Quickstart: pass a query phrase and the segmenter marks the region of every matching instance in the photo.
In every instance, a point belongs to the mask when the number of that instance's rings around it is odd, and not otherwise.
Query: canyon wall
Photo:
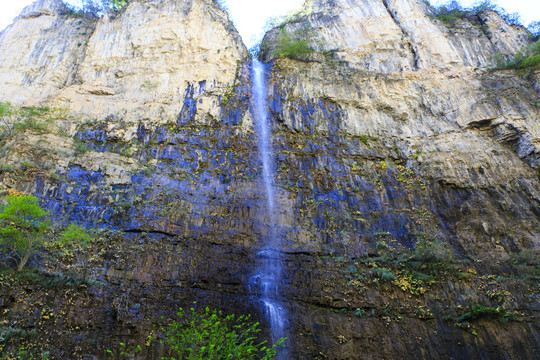
[[[262,45],[262,57],[269,62],[268,106],[272,116],[278,232],[285,240],[282,291],[290,317],[288,346],[294,359],[492,358],[533,358],[538,351],[538,256],[540,232],[539,117],[540,74],[536,71],[488,71],[494,53],[512,53],[531,42],[525,28],[507,25],[497,14],[488,11],[449,27],[431,16],[424,2],[409,0],[313,1],[303,16],[268,32]],[[28,106],[40,105],[32,119],[39,123],[3,133],[0,142],[0,191],[36,194],[58,224],[76,223],[99,229],[93,247],[75,259],[47,250],[31,261],[43,279],[6,277],[0,293],[2,329],[37,329],[32,339],[58,359],[102,358],[121,341],[143,344],[157,322],[196,300],[230,312],[252,313],[268,330],[255,289],[250,285],[262,239],[269,233],[255,130],[250,112],[251,78],[248,53],[226,15],[214,1],[135,1],[118,13],[107,12],[100,20],[70,15],[56,0],[41,0],[0,34],[1,100]],[[274,52],[283,36],[306,41],[315,51],[304,59],[277,58]],[[23,341],[12,336],[5,349],[14,349]],[[158,358],[163,350],[157,345],[146,358]],[[5,122],[24,122],[24,117],[12,115]]]

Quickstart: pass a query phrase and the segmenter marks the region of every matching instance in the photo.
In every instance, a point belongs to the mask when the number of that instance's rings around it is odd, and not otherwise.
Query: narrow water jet
[[[266,195],[266,205],[268,224],[266,224],[269,230],[263,241],[262,249],[257,253],[257,266],[256,273],[252,279],[253,284],[258,287],[264,312],[270,323],[273,344],[283,337],[287,337],[286,332],[287,314],[282,304],[281,291],[282,272],[281,239],[277,230],[279,226],[278,219],[275,212],[275,196],[273,187],[274,163],[272,154],[271,131],[266,103],[266,72],[265,65],[256,59],[253,59],[252,66],[252,102],[253,116],[258,134],[258,144],[259,154],[262,165],[262,179]],[[286,347],[278,350],[277,359],[284,360],[288,358]]]

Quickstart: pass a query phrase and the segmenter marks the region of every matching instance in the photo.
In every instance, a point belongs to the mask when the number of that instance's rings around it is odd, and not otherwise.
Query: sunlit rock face
[[[79,113],[101,117],[112,115],[123,119],[153,121],[174,121],[179,113],[185,98],[192,95],[201,101],[199,119],[204,122],[206,117],[219,118],[219,97],[226,93],[234,84],[241,62],[247,55],[247,51],[228,18],[227,13],[221,10],[214,1],[134,1],[115,18],[109,13],[100,20],[86,47],[86,56],[78,71],[80,83],[63,90],[57,98],[57,104],[66,106]]]
[[[301,38],[309,33],[312,37],[310,45],[320,51],[332,52],[340,61],[346,61],[351,67],[382,73],[428,69],[446,70],[454,66],[466,65],[475,67],[491,65],[493,55],[500,52],[504,53],[517,52],[529,39],[527,31],[522,26],[510,26],[503,21],[499,15],[491,11],[487,11],[477,16],[457,20],[457,24],[451,30],[439,20],[433,19],[430,8],[420,0],[366,0],[354,1],[350,0],[320,1],[307,2],[305,12],[309,14],[268,32],[264,41],[263,54],[267,59],[272,59],[272,52],[281,33],[291,33]]]
[[[60,0],[41,0],[25,8],[19,17],[9,26],[0,33],[0,80],[2,84],[0,88],[0,99],[14,103],[35,105],[58,94],[60,90],[73,82],[76,77],[78,66],[84,58],[85,47],[95,27],[95,21],[66,15],[69,11]]]
[[[97,22],[34,9],[40,16],[20,19],[2,34],[1,48],[17,43],[4,41],[21,22],[59,21],[65,27],[93,24],[81,59],[54,53],[72,66],[64,85],[6,83],[16,100],[3,93],[2,100],[21,102],[35,99],[51,106],[42,112],[43,127],[29,124],[0,138],[0,189],[36,194],[58,224],[76,223],[100,229],[99,241],[78,260],[56,255],[56,248],[30,262],[47,270],[102,281],[100,286],[49,289],[14,281],[0,288],[0,313],[21,329],[38,329],[32,343],[53,345],[52,354],[61,359],[102,358],[121,341],[144,345],[154,325],[195,301],[230,312],[251,313],[264,324],[257,290],[250,287],[263,239],[273,232],[282,239],[283,280],[278,286],[291,321],[288,341],[292,359],[456,359],[533,358],[538,351],[537,258],[540,244],[539,117],[540,78],[538,72],[486,71],[495,52],[512,52],[528,42],[524,28],[509,26],[491,11],[478,16],[485,26],[464,18],[450,28],[430,17],[424,3],[413,1],[314,1],[311,14],[283,27],[299,39],[308,38],[316,51],[303,61],[272,57],[281,28],[274,29],[265,37],[264,56],[272,62],[267,79],[274,163],[275,223],[266,211],[256,128],[250,115],[251,79],[246,51],[225,15],[212,1],[134,1],[116,16],[109,12]],[[19,74],[25,66],[17,56],[2,58],[3,74]],[[468,324],[456,320],[479,304],[490,310]],[[34,309],[36,301],[64,316],[46,319]],[[508,311],[520,321],[499,322],[497,308]],[[159,346],[148,358],[161,358]],[[67,113],[52,107],[68,107]],[[17,36],[26,39],[21,27]]]
[[[202,113],[196,116],[202,122],[219,117],[220,98],[234,86],[242,63],[248,54],[245,47],[225,12],[213,1],[134,1],[117,15],[109,11],[98,21],[72,15],[59,1],[38,1],[26,9],[15,22],[3,32],[0,41],[0,73],[6,86],[2,86],[0,97],[13,102],[36,104],[45,100],[58,107],[65,107],[85,117],[102,119],[106,117],[159,122],[175,121],[186,97],[196,98]]]

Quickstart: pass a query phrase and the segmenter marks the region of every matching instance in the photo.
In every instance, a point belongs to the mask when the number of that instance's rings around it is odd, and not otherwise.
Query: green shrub
[[[277,37],[277,44],[274,50],[272,51],[272,55],[277,58],[289,58],[304,61],[308,59],[309,55],[314,54],[314,49],[310,47],[308,41],[310,37],[309,31],[297,31],[293,33],[289,33],[284,29],[281,30]]]
[[[12,107],[11,103],[7,102],[0,102],[0,117],[8,116],[11,115],[13,110]]]
[[[73,147],[76,154],[80,154],[85,153],[91,150],[90,147],[89,147],[79,139],[78,138],[74,138],[73,141]]]
[[[266,360],[273,359],[279,346],[280,346],[284,339],[279,339],[278,344],[267,347],[264,341],[257,344],[254,343],[256,334],[260,332],[257,323],[251,323],[249,316],[239,316],[231,315],[225,316],[219,311],[211,310],[207,307],[202,311],[197,311],[192,307],[188,315],[181,308],[177,314],[179,321],[173,320],[165,329],[165,336],[164,343],[168,345],[175,356],[162,358],[167,360],[186,359],[192,360],[223,359],[249,359]]]
[[[224,316],[220,311],[212,310],[207,307],[200,312],[193,307],[186,313],[181,307],[176,315],[179,317],[160,329],[163,336],[161,343],[167,345],[167,352],[169,356],[161,357],[162,360],[223,360],[227,359],[258,360],[267,360],[274,359],[278,347],[282,347],[284,339],[280,339],[277,343],[271,346],[267,346],[265,341],[256,343],[255,339],[260,330],[257,323],[252,323],[249,316],[238,316],[232,315]],[[139,345],[133,345],[129,346],[124,343],[120,343],[119,349],[115,352],[107,349],[107,354],[112,358],[130,359],[143,352],[143,348]],[[149,337],[147,345],[151,343],[153,338]]]
[[[520,22],[519,14],[515,13],[509,13],[489,0],[485,0],[474,5],[473,7],[467,8],[462,7],[457,1],[453,0],[439,6],[434,6],[425,0],[424,2],[431,11],[431,17],[439,20],[449,27],[453,27],[456,23],[458,19],[468,18],[474,24],[481,27],[482,23],[475,16],[484,11],[489,10],[497,12],[507,23],[512,25],[521,23]]]
[[[92,239],[86,230],[86,229],[79,226],[75,224],[70,224],[59,238],[57,244],[63,247],[67,248],[71,248],[82,249],[87,247],[90,243]]]
[[[371,269],[371,273],[379,279],[383,280],[384,281],[392,281],[396,279],[394,274],[389,270],[384,268],[376,268],[372,270]]]
[[[39,206],[37,197],[30,195],[23,195],[21,196],[11,195],[6,198],[6,205],[0,214],[0,245],[6,248],[8,253],[16,257],[18,261],[18,271],[22,270],[30,257],[36,250],[43,241],[43,236],[49,227],[49,223],[46,219],[48,213]]]
[[[0,360],[46,360],[50,358],[50,353],[47,351],[43,351],[29,348],[23,345],[16,349],[15,349],[9,353],[0,353]],[[2,348],[0,345],[0,351]]]
[[[26,171],[32,169],[34,169],[38,166],[32,162],[27,161],[23,161],[20,165],[20,169],[23,171]]]
[[[443,318],[446,320],[451,320],[458,326],[462,327],[466,327],[469,323],[471,321],[477,320],[481,318],[491,317],[495,317],[500,321],[504,323],[511,320],[516,320],[517,316],[515,314],[503,309],[500,307],[491,307],[477,304],[472,306],[471,310],[461,315],[462,316],[455,317],[448,315]]]
[[[38,119],[32,117],[28,117],[19,122],[14,124],[15,131],[16,130],[21,131],[28,130],[32,130],[38,132],[43,133],[47,132],[47,125],[43,122]]]
[[[119,11],[125,7],[130,3],[130,0],[107,0],[105,3],[107,7],[109,7],[116,11]]]
[[[413,257],[414,260],[425,262],[447,262],[451,260],[452,254],[446,243],[440,240],[430,241],[421,239],[416,242]]]
[[[519,51],[508,61],[505,55],[500,53],[494,55],[493,60],[495,64],[494,70],[510,69],[525,70],[533,70],[540,69],[540,39],[535,42],[523,48]]]

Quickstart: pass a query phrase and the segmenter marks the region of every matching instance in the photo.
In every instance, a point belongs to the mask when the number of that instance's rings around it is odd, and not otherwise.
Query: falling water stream
[[[272,155],[271,134],[268,112],[266,106],[266,73],[264,64],[253,58],[252,68],[253,88],[253,114],[259,140],[258,147],[263,170],[262,177],[267,201],[266,205],[268,222],[267,226],[269,230],[265,238],[262,249],[257,253],[257,267],[253,282],[259,289],[265,314],[270,322],[273,343],[279,339],[286,336],[285,326],[287,318],[285,310],[281,302],[280,286],[282,279],[282,263],[280,247],[281,241],[278,230],[279,226],[275,211],[275,197],[273,187],[274,164]],[[282,349],[278,352],[277,359],[287,359],[286,349]]]

